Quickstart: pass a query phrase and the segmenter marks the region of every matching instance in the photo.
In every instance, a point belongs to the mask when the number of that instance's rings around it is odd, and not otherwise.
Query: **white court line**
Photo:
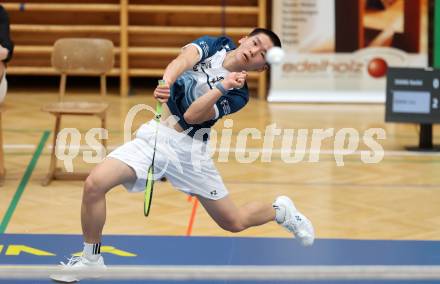
[[[440,266],[431,266],[411,265],[401,266],[397,265],[345,266],[334,265],[326,266],[245,266],[241,265],[227,266],[220,265],[216,266],[164,266],[160,265],[146,266],[110,266],[106,269],[79,269],[74,272],[55,266],[19,265],[21,266],[0,265],[0,279],[48,279],[50,274],[63,275],[72,275],[89,278],[98,276],[102,279],[161,280],[262,280],[268,281],[273,280],[385,280],[440,280]]]
[[[326,150],[316,151],[292,151],[289,155],[300,154],[311,154],[334,155],[343,155],[347,156],[360,155],[362,151],[367,151],[371,152],[370,148],[363,150],[357,150],[353,152],[347,153],[343,151]],[[385,156],[427,156],[425,157],[433,156],[435,157],[440,156],[440,152],[422,152],[412,151],[390,150],[384,150]],[[236,148],[232,147],[230,148],[219,148],[214,152],[223,152],[227,151],[235,153],[236,152],[242,152],[244,149],[246,153],[251,152],[255,152],[264,153],[262,152],[277,154],[281,154],[282,149],[278,148],[274,149],[260,148]],[[36,148],[36,145],[30,144],[4,144],[4,150],[13,150],[17,149],[32,150]],[[79,148],[81,150],[94,150],[87,145],[81,145]],[[121,145],[110,145],[106,148],[109,150],[114,150]],[[45,148],[52,151],[52,146],[50,145]],[[73,150],[79,149],[76,147],[69,148]],[[62,150],[66,149],[66,147],[61,147]],[[375,153],[379,153],[383,151],[378,151]]]
[[[366,149],[364,150],[359,150],[349,153],[344,152],[346,151],[323,150],[319,151],[292,151],[289,155],[298,154],[312,154],[335,155],[344,155],[348,156],[353,155],[360,155],[364,151],[372,152],[372,150]],[[440,156],[440,152],[422,152],[410,151],[388,150],[382,151],[376,151],[376,153],[385,153],[385,156]],[[282,150],[278,148],[273,150],[261,148],[245,148],[246,152],[252,151],[255,152],[262,152],[266,151],[270,153],[271,152],[277,154],[281,154]],[[243,148],[230,148],[231,152],[239,151],[243,151]],[[220,148],[221,149],[216,149],[216,152],[225,151],[228,149],[224,149]]]
[[[32,144],[5,144],[3,145],[4,149],[35,149],[36,147],[36,145]]]

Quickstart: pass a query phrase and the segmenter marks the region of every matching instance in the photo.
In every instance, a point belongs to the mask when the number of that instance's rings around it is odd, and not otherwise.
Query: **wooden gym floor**
[[[310,139],[312,129],[334,128],[335,132],[344,127],[354,128],[362,134],[368,128],[377,127],[386,129],[387,139],[380,141],[386,152],[383,160],[377,164],[366,164],[361,161],[359,152],[344,158],[345,166],[338,167],[332,154],[327,151],[333,148],[334,137],[324,140],[319,162],[314,163],[308,162],[309,154],[305,155],[304,161],[292,164],[284,163],[280,156],[281,138],[275,138],[275,150],[270,163],[257,162],[242,164],[236,161],[234,153],[230,154],[228,162],[217,162],[218,168],[237,205],[252,200],[271,202],[278,195],[284,194],[292,197],[299,208],[313,220],[318,238],[425,240],[440,240],[440,154],[421,154],[404,151],[405,146],[418,144],[418,126],[406,124],[384,124],[384,106],[378,105],[273,104],[252,99],[244,110],[233,116],[233,148],[236,135],[243,127],[256,128],[264,132],[265,127],[275,122],[280,129],[308,129]],[[56,181],[44,188],[40,184],[48,170],[52,135],[46,142],[41,155],[34,154],[39,144],[44,141],[46,131],[52,131],[55,118],[39,110],[43,104],[57,100],[56,90],[44,91],[22,91],[12,89],[6,99],[3,117],[3,131],[7,174],[4,186],[0,188],[0,217],[3,233],[66,234],[81,234],[80,209],[82,182],[72,181]],[[151,215],[148,219],[143,216],[143,194],[129,194],[120,186],[108,194],[106,234],[232,236],[217,227],[201,207],[181,193],[173,189],[169,183],[157,183]],[[121,98],[113,94],[106,99],[111,105],[107,116],[109,133],[108,145],[112,148],[123,143],[123,125],[126,113],[134,105],[143,103],[154,106],[150,90],[144,90],[143,94],[127,98]],[[287,233],[273,223],[241,232],[238,236],[289,237]],[[81,130],[83,144],[85,133],[92,127],[98,127],[99,119],[69,117],[62,122],[62,127],[76,127]],[[132,130],[152,117],[143,111],[137,116]],[[74,171],[91,169],[90,165],[76,158]],[[248,140],[248,146],[258,150],[263,147],[262,140]],[[94,100],[98,97],[81,94],[70,97],[74,100]],[[223,119],[215,128],[220,131],[223,126]],[[359,150],[366,149],[366,145],[361,142]]]

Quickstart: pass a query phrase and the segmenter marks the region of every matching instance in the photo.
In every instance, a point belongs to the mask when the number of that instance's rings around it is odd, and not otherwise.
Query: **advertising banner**
[[[273,0],[273,29],[281,38],[286,55],[283,64],[271,66],[271,85],[268,100],[272,102],[385,102],[385,78],[388,67],[427,67],[427,21],[426,0],[385,0],[381,1],[359,0]]]

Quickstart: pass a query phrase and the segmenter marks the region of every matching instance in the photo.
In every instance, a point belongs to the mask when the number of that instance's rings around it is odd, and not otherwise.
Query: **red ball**
[[[387,62],[384,59],[380,58],[373,58],[368,64],[368,72],[372,77],[377,78],[383,77],[386,73],[388,68]]]

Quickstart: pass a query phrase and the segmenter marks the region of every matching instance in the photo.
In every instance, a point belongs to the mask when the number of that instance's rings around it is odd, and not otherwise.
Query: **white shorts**
[[[136,192],[143,191],[145,188],[147,173],[152,161],[156,127],[158,125],[158,130],[154,168],[154,179],[157,180],[164,176],[169,180],[174,187],[188,194],[195,195],[199,195],[205,198],[215,200],[220,199],[226,196],[228,192],[215,166],[210,154],[209,146],[204,142],[197,140],[164,125],[159,124],[153,120],[139,127],[136,134],[136,138],[115,149],[106,157],[118,159],[132,168],[136,174],[138,180],[124,184],[128,191]]]

